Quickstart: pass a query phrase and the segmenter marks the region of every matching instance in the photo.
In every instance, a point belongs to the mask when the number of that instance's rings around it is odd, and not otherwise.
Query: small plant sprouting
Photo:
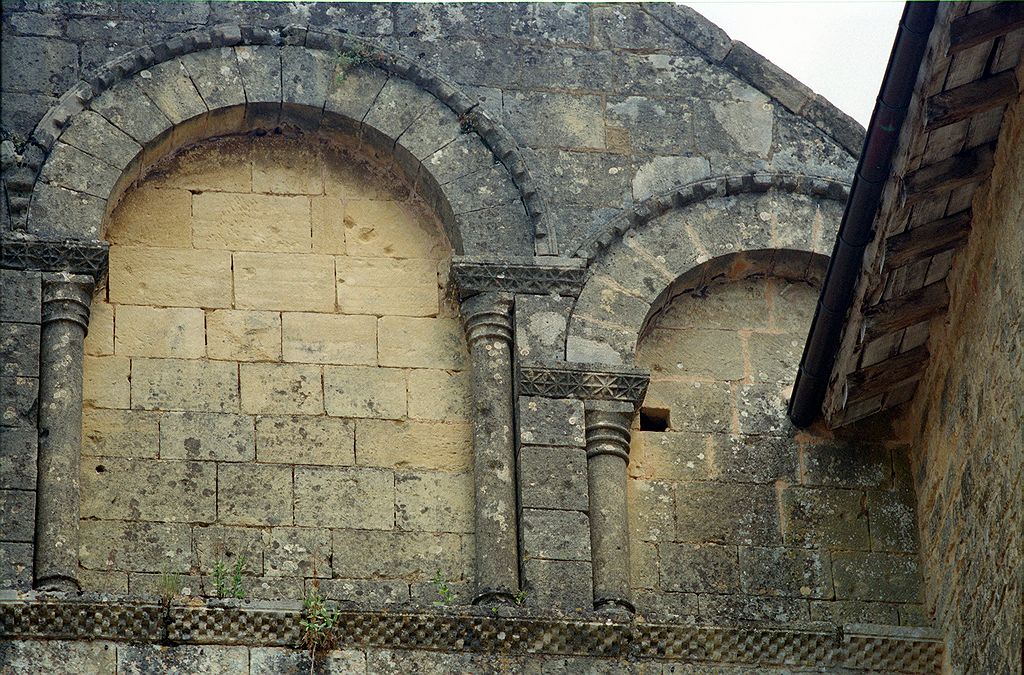
[[[246,593],[243,584],[243,573],[246,560],[245,556],[238,556],[231,570],[230,579],[228,577],[228,568],[222,559],[216,560],[212,573],[212,577],[214,594],[219,598],[245,599]]]
[[[360,46],[354,49],[337,53],[335,59],[335,84],[341,84],[348,70],[352,68],[369,62],[367,48]]]
[[[308,592],[303,601],[303,613],[299,621],[302,631],[301,644],[310,650],[310,671],[312,675],[317,656],[317,651],[327,651],[332,648],[336,639],[335,631],[340,618],[340,611],[327,609],[325,598],[319,593],[319,582],[314,579]]]
[[[514,601],[517,606],[523,606],[525,603],[527,598],[527,594],[525,590],[521,590],[516,593],[514,597]]]
[[[173,599],[180,593],[181,587],[181,580],[179,576],[171,571],[166,565],[161,572],[158,581],[158,586],[162,602],[165,606],[169,606]]]
[[[440,599],[433,602],[434,606],[446,606],[452,604],[455,599],[455,594],[443,576],[439,569],[432,580]]]

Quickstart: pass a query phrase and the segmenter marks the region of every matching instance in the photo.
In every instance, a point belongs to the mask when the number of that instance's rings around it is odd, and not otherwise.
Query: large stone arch
[[[754,173],[745,175],[718,177],[685,184],[641,203],[629,213],[610,222],[577,250],[575,256],[588,262],[587,277],[570,317],[565,354],[570,362],[632,365],[638,341],[649,321],[670,299],[725,275],[739,278],[762,274],[802,280],[822,273],[848,194],[848,186],[833,179],[790,174]]]
[[[221,26],[185,34],[123,56],[69,90],[41,120],[32,137],[40,157],[37,176],[13,185],[12,212],[25,215],[25,231],[42,239],[96,240],[102,236],[102,223],[128,186],[142,177],[161,158],[206,137],[288,126],[307,131],[327,130],[357,137],[371,151],[392,156],[441,219],[455,253],[521,255],[557,253],[554,231],[546,221],[542,201],[514,139],[467,96],[446,81],[405,58],[349,36],[294,27],[277,32],[255,27]]]

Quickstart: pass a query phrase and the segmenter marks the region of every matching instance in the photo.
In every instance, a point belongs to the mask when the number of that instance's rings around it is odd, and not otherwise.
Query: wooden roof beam
[[[989,143],[965,150],[951,157],[920,168],[903,176],[903,189],[907,203],[915,203],[936,193],[947,191],[966,185],[984,180],[990,173],[993,165],[994,143]]]
[[[966,241],[970,232],[972,213],[970,208],[960,212],[889,237],[885,243],[884,270],[889,271],[948,250],[958,247]]]
[[[925,345],[913,349],[847,375],[848,403],[860,401],[873,397],[921,377],[927,364],[929,354]]]
[[[950,27],[950,42],[946,56],[951,56],[988,41],[990,41],[1024,26],[1024,4],[1016,2],[1003,2],[989,8],[965,15],[953,20]]]
[[[996,75],[974,81],[932,96],[926,102],[926,121],[925,130],[930,131],[974,116],[1005,104],[1017,97],[1017,81],[1013,70],[1008,70]]]
[[[928,319],[941,312],[948,306],[949,295],[945,279],[906,294],[882,302],[864,311],[864,327],[865,333],[862,342],[866,343],[892,332],[903,329]]]

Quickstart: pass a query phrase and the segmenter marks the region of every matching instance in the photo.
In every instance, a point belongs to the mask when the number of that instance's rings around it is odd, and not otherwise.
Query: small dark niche
[[[645,431],[662,432],[667,431],[670,427],[670,409],[642,407],[640,411],[640,430]]]

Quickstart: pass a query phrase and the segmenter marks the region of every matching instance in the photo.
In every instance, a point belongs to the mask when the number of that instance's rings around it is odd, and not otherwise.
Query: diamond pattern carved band
[[[519,395],[555,398],[570,398],[596,400],[608,400],[628,402],[636,406],[642,401],[649,381],[649,374],[642,368],[629,369],[620,366],[613,370],[604,370],[608,366],[592,365],[570,365],[548,366],[527,363],[518,365]]]
[[[89,275],[98,280],[106,273],[109,246],[106,241],[92,240],[73,240],[53,241],[16,238],[5,238],[0,241],[0,268],[23,270],[46,271],[58,271]]]

